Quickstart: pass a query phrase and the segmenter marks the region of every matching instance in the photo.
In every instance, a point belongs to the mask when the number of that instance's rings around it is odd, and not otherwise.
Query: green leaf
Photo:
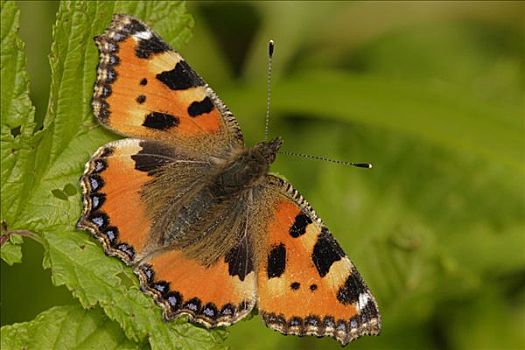
[[[0,249],[0,253],[1,259],[7,263],[7,264],[12,265],[15,263],[20,263],[22,260],[22,256],[21,245],[23,242],[23,238],[18,235],[9,235],[9,238],[1,245]]]
[[[145,346],[135,343],[126,338],[119,325],[105,316],[100,308],[95,308],[91,310],[85,310],[79,305],[70,305],[54,307],[40,314],[33,321],[4,326],[0,329],[1,339],[0,348],[5,349],[144,349]]]
[[[33,135],[34,129],[34,108],[31,103],[28,92],[29,84],[27,73],[25,69],[26,61],[23,42],[17,36],[19,25],[19,12],[14,1],[1,1],[1,10],[1,114],[0,119],[1,171],[0,180],[2,196],[0,200],[1,216],[1,221],[11,229],[16,215],[16,211],[24,199],[24,194],[32,183],[32,164],[34,160],[34,150],[38,137]],[[12,253],[18,254],[19,249],[12,246],[7,250]]]

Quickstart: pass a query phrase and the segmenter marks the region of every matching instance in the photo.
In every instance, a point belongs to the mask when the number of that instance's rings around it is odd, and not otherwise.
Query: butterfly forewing
[[[113,20],[108,29],[101,35],[95,38],[100,54],[93,104],[95,115],[101,123],[121,134],[134,137],[177,143],[180,147],[204,154],[220,156],[237,147],[243,147],[242,134],[233,116],[200,76],[186,63],[184,59],[147,26],[137,19],[124,15],[114,15]]]
[[[378,334],[380,329],[380,321],[376,303],[365,283],[358,272],[329,231],[319,219],[303,197],[285,181],[269,175],[262,198],[272,203],[268,208],[272,213],[267,223],[264,250],[265,254],[260,257],[257,274],[258,296],[258,307],[266,324],[273,329],[286,334],[326,336],[332,336],[344,345],[363,334]]]

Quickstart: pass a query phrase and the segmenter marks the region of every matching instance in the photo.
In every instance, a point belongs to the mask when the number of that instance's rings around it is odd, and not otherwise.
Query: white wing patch
[[[367,292],[359,294],[359,298],[357,303],[357,307],[360,312],[363,310],[371,299],[371,297],[369,293]]]
[[[137,32],[133,34],[134,39],[139,40],[149,40],[152,36],[152,32],[148,31],[143,31],[141,32]]]

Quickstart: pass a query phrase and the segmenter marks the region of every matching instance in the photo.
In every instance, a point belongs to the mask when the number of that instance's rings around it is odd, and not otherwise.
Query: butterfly
[[[237,120],[214,92],[186,61],[143,22],[127,15],[116,14],[105,33],[95,38],[100,54],[92,104],[95,116],[102,125],[128,138],[109,143],[99,148],[87,164],[81,180],[84,210],[77,227],[90,231],[102,244],[106,254],[118,257],[133,268],[139,279],[142,290],[153,297],[161,307],[166,320],[186,315],[191,322],[210,328],[230,325],[245,317],[256,307],[267,326],[284,334],[330,336],[344,345],[361,336],[379,334],[381,325],[377,304],[359,273],[308,202],[287,181],[268,173],[282,142],[280,137],[246,148]]]

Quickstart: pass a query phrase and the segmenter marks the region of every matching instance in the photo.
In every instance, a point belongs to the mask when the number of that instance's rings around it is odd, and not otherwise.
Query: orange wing
[[[344,345],[361,335],[370,334],[377,335],[380,330],[380,318],[375,300],[358,272],[328,230],[305,200],[285,181],[273,176],[269,176],[267,196],[271,201],[273,210],[266,229],[267,235],[264,251],[268,253],[260,258],[257,280],[258,288],[258,307],[266,324],[273,329],[285,334],[327,336],[332,336]]]
[[[235,119],[226,107],[204,81],[183,59],[179,54],[171,49],[163,40],[141,21],[126,15],[114,15],[112,23],[105,33],[95,38],[100,54],[93,104],[95,115],[102,124],[124,135],[142,138],[175,142],[182,147],[201,153],[218,156],[243,145],[242,135]]]

